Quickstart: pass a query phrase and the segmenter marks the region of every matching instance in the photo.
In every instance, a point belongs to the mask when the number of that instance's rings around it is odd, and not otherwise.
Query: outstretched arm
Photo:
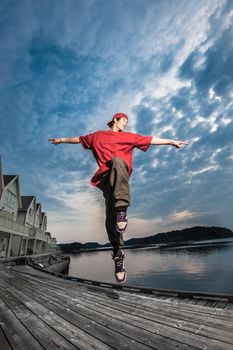
[[[76,144],[80,143],[79,137],[69,137],[65,138],[52,138],[48,139],[49,143],[50,141],[51,143],[56,145],[62,143],[67,143]]]
[[[151,144],[154,145],[171,145],[177,148],[181,148],[183,146],[188,144],[188,142],[184,141],[175,140],[169,139],[157,138],[153,137],[151,141]]]

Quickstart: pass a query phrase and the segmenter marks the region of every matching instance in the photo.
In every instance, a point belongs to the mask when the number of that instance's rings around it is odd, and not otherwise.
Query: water
[[[186,246],[157,248],[144,248],[129,250],[125,250],[126,260],[126,268],[128,277],[126,284],[146,287],[176,289],[191,291],[197,291],[213,293],[226,293],[233,294],[233,239],[222,239],[213,241],[194,243]],[[99,251],[74,254],[71,255],[71,261],[69,275],[94,280],[116,283],[114,276],[114,265],[111,259],[111,251]]]

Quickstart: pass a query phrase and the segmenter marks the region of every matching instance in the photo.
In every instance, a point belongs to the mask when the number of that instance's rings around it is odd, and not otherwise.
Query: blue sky
[[[107,129],[106,123],[117,111],[127,113],[129,117],[128,131],[160,137],[187,140],[190,145],[180,150],[167,146],[151,146],[146,153],[136,150],[134,154],[134,169],[131,179],[132,205],[129,210],[129,228],[125,238],[138,237],[197,225],[233,227],[232,207],[233,189],[232,181],[233,165],[233,124],[232,120],[233,102],[233,2],[224,0],[165,0],[161,1],[151,0],[85,0],[52,0],[48,1],[16,0],[5,0],[0,2],[0,150],[5,174],[20,174],[21,195],[35,195],[48,215],[48,229],[60,242],[85,241],[107,242],[104,224],[104,206],[101,192],[90,185],[90,179],[97,166],[91,152],[83,149],[81,145],[52,145],[47,142],[48,137],[80,136],[99,129]]]

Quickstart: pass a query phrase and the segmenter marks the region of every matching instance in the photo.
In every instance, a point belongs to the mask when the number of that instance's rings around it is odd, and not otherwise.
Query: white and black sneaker
[[[122,233],[122,234],[125,233],[127,227],[128,221],[127,214],[127,210],[119,210],[117,211],[116,224],[116,228],[117,232]]]
[[[116,280],[120,283],[124,283],[126,280],[127,275],[125,269],[124,263],[125,257],[124,252],[121,250],[120,250],[117,256],[113,257],[113,259],[115,263],[115,274]]]

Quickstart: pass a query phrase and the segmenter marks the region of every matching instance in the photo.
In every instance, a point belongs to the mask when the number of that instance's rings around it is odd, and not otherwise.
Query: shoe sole
[[[121,281],[117,279],[116,275],[115,277],[118,283],[122,283],[126,282],[127,278],[127,274],[125,271],[125,275],[124,280],[121,280]]]
[[[116,231],[119,233],[123,233],[122,234],[126,232],[127,226],[123,229],[118,229],[120,228],[116,227]]]

